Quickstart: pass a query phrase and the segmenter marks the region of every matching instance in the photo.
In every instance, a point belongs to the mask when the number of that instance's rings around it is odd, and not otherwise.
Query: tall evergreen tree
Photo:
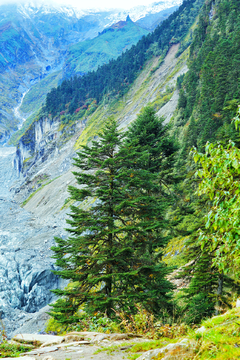
[[[177,146],[174,140],[168,136],[168,126],[163,124],[165,118],[158,118],[155,113],[154,108],[148,105],[142,111],[138,116],[136,120],[130,127],[128,131],[127,136],[125,140],[126,145],[129,146],[134,143],[139,145],[138,150],[140,153],[144,150],[148,151],[149,155],[148,162],[144,164],[142,162],[140,167],[143,167],[152,173],[156,173],[162,172],[162,177],[164,172],[168,172],[169,173],[174,164],[174,156],[177,150]]]
[[[72,281],[65,290],[58,289],[53,291],[62,298],[53,305],[52,316],[61,323],[68,324],[74,321],[76,311],[81,304],[85,304],[85,309],[90,313],[98,312],[105,313],[110,317],[115,314],[113,309],[120,309],[130,313],[135,312],[135,303],[140,303],[149,310],[159,314],[163,311],[171,310],[171,291],[174,287],[165,278],[170,271],[166,265],[161,261],[163,249],[166,243],[161,231],[166,225],[164,218],[166,207],[166,201],[162,201],[162,196],[157,174],[151,173],[147,170],[135,166],[136,160],[146,164],[149,158],[149,152],[144,149],[140,153],[140,145],[130,146],[121,146],[121,141],[124,135],[118,132],[116,121],[111,120],[99,136],[99,140],[93,142],[91,147],[84,145],[75,160],[75,164],[80,171],[74,173],[80,187],[69,187],[71,198],[82,203],[94,203],[86,210],[82,207],[71,206],[71,219],[67,221],[71,227],[67,230],[70,234],[69,239],[56,238],[57,245],[53,249],[55,253],[56,263],[61,269],[54,272],[63,278]]]

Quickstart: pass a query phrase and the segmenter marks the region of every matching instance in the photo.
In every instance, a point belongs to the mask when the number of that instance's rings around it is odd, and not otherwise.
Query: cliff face
[[[58,131],[59,125],[58,119],[53,120],[48,117],[42,117],[33,123],[29,128],[25,134],[21,138],[17,147],[16,156],[14,160],[14,167],[18,173],[24,173],[24,169],[31,167],[37,159],[42,158],[46,153],[48,143],[56,142],[59,137],[61,133]],[[29,164],[26,166],[24,165]]]

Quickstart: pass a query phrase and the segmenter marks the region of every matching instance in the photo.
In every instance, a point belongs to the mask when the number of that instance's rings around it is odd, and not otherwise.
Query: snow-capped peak
[[[183,0],[163,0],[158,2],[154,2],[149,5],[142,5],[136,6],[128,10],[121,9],[117,8],[107,9],[100,8],[88,9],[82,9],[68,5],[61,5],[54,1],[48,0],[32,0],[27,2],[21,2],[17,4],[17,8],[19,13],[23,16],[27,18],[32,18],[38,14],[55,14],[59,13],[67,17],[72,18],[77,18],[79,19],[85,16],[90,15],[96,14],[100,15],[104,14],[103,16],[105,19],[105,27],[111,26],[115,22],[126,19],[128,14],[134,22],[146,16],[147,15],[157,13],[168,8],[175,6],[180,6]]]

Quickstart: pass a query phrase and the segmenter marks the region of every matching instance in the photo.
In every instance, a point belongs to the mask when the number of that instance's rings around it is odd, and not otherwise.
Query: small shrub
[[[137,311],[136,314],[132,315],[127,314],[122,311],[118,312],[116,312],[116,315],[121,321],[120,325],[119,325],[123,332],[137,333],[138,334],[147,335],[147,333],[150,337],[154,335],[154,315],[149,312],[140,305],[138,303],[136,306]]]
[[[4,340],[0,345],[0,358],[15,357],[16,357],[22,353],[30,350],[29,347],[28,347],[23,344],[11,344]]]

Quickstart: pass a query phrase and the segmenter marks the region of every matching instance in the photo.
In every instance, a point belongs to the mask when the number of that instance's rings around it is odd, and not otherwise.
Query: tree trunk
[[[222,294],[223,290],[223,272],[219,274],[218,281],[217,299],[216,308],[215,315],[218,315],[219,313],[219,308],[221,303],[220,298]]]

